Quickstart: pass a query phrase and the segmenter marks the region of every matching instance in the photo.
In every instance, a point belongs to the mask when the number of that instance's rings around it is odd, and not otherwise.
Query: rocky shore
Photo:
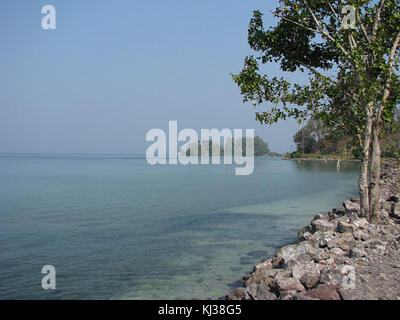
[[[393,300],[400,300],[400,168],[395,162],[388,162],[383,165],[381,184],[381,194],[383,218],[381,224],[371,224],[365,219],[358,217],[360,209],[359,200],[355,198],[344,202],[342,208],[336,208],[324,215],[318,214],[309,225],[300,230],[297,242],[280,249],[275,256],[255,266],[253,272],[243,277],[243,287],[235,290],[225,297],[229,300],[378,300],[382,299]]]

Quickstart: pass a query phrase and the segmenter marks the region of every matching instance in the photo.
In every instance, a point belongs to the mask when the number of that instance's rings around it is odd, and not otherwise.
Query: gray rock
[[[344,207],[346,211],[346,213],[354,214],[358,214],[360,211],[360,204],[356,202],[354,202],[350,200],[346,200],[343,204]]]
[[[282,259],[284,264],[286,264],[290,261],[292,260],[296,260],[300,257],[306,258],[309,257],[310,262],[315,254],[315,249],[310,243],[306,242],[301,242],[301,243],[288,246],[284,247],[277,253],[277,257]]]
[[[328,247],[329,244],[335,239],[335,235],[334,235],[333,231],[328,231],[321,234],[321,237],[317,240],[317,244],[319,248],[324,248]]]
[[[365,257],[367,255],[366,251],[358,248],[352,248],[350,252],[350,257],[354,258],[358,258]]]
[[[298,279],[292,278],[286,278],[278,277],[276,280],[276,284],[275,288],[281,293],[287,291],[291,291],[302,292],[306,291],[304,287]]]
[[[304,274],[301,278],[300,281],[303,285],[305,288],[310,289],[314,287],[318,284],[320,277],[319,273],[310,273],[312,272]]]
[[[244,298],[245,293],[245,289],[243,288],[238,288],[231,292],[226,298],[228,300],[238,301],[239,300],[243,300]]]
[[[356,229],[360,229],[367,230],[369,225],[369,223],[367,219],[363,218],[356,218],[351,221],[351,222],[355,227]]]
[[[313,221],[314,221],[326,218],[326,216],[320,213],[320,214],[315,215],[313,219]]]
[[[279,299],[280,300],[286,301],[293,300],[297,300],[297,298],[298,292],[295,290],[291,290],[289,291],[284,291],[280,294]]]
[[[356,240],[363,241],[367,241],[369,238],[369,234],[366,232],[359,230],[357,230],[353,232],[353,235]]]
[[[318,219],[320,220],[316,220],[311,223],[311,229],[312,233],[314,233],[318,231],[324,232],[335,229],[335,225],[324,219]]]
[[[266,283],[260,282],[262,283],[254,283],[246,288],[244,292],[244,300],[275,300],[278,298],[270,291],[270,287],[265,284]]]
[[[329,266],[329,267],[324,268],[321,272],[319,283],[329,285],[333,285],[339,289],[342,285],[343,280],[345,275],[343,274],[339,268]]]
[[[298,234],[298,237],[299,241],[304,241],[309,240],[312,235],[310,232],[310,229],[308,225],[307,227],[305,227],[301,229],[300,230]]]
[[[344,256],[345,254],[345,252],[339,248],[334,248],[330,251],[334,254],[340,256]]]
[[[348,252],[353,248],[355,244],[355,240],[352,233],[343,233],[337,238],[337,242],[335,243],[335,247],[337,247],[346,252]]]
[[[321,268],[323,267],[318,264],[312,263],[303,264],[297,263],[291,268],[292,272],[291,274],[293,278],[295,278],[301,281],[302,277],[307,274],[311,274],[318,278],[319,278]]]
[[[352,224],[343,221],[339,221],[337,228],[337,232],[342,233],[346,233],[348,232],[353,233],[355,231],[356,227]]]

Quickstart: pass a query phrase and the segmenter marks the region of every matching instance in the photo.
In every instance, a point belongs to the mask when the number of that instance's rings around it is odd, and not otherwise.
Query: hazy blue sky
[[[274,21],[269,11],[277,5],[277,1],[257,0],[160,0],[154,1],[116,0],[110,1],[62,0],[1,0],[0,5],[0,152],[140,153],[144,153],[148,145],[145,141],[147,130],[154,128],[167,128],[169,120],[177,120],[180,128],[255,128],[257,133],[268,141],[272,150],[280,152],[287,151],[293,146],[292,137],[298,127],[293,121],[270,127],[258,125],[254,119],[254,108],[249,104],[243,105],[239,90],[230,78],[229,73],[241,71],[244,57],[251,52],[247,43],[247,28],[253,10],[259,9],[266,14],[266,21]],[[41,27],[41,7],[48,4],[54,5],[57,11],[57,30],[45,32]],[[266,70],[272,75],[279,71],[275,65]]]

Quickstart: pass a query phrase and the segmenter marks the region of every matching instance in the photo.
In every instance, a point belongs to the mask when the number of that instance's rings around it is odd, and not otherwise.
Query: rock
[[[391,217],[396,219],[400,220],[400,203],[393,203],[391,211],[389,211]]]
[[[258,283],[263,282],[269,285],[273,282],[273,280],[278,273],[282,272],[282,270],[278,269],[274,269],[270,270],[266,269],[259,269],[247,277],[247,279],[244,278],[245,282],[245,286],[248,286],[254,283]]]
[[[330,255],[325,251],[321,250],[315,255],[314,260],[317,263],[321,263],[321,262],[330,258]]]
[[[264,283],[254,283],[246,288],[244,292],[244,300],[275,300],[278,298],[270,291],[270,287],[268,286]]]
[[[242,300],[244,299],[245,289],[243,288],[239,288],[237,289],[236,289],[229,294],[227,295],[226,299],[229,300],[237,301]]]
[[[332,241],[334,240],[335,236],[333,232],[334,231],[327,231],[329,232],[324,232],[318,240],[317,238],[317,244],[319,248],[324,248],[328,247],[328,244],[333,242]]]
[[[326,260],[321,262],[321,264],[328,265],[334,265],[335,261],[331,256],[330,258]]]
[[[346,252],[348,252],[353,248],[355,244],[355,240],[352,233],[342,233],[337,239],[337,243],[336,241],[335,247],[337,247]]]
[[[303,285],[305,288],[310,289],[316,286],[319,281],[320,277],[319,272],[318,273],[314,273],[310,272],[305,274],[301,277],[300,281]]]
[[[337,216],[343,216],[347,213],[346,212],[343,208],[338,208],[340,209],[333,209],[332,213],[336,215]]]
[[[365,300],[365,298],[363,299],[357,291],[357,290],[346,289],[342,289],[341,291],[340,289],[340,295],[343,301],[344,300]]]
[[[351,223],[354,225],[356,229],[360,229],[367,230],[369,225],[369,223],[367,219],[363,218],[355,218],[357,219],[353,219]]]
[[[321,300],[340,300],[340,297],[334,285],[324,284],[325,285],[320,285],[313,289],[307,292],[306,294],[308,297],[315,298]]]
[[[348,232],[353,233],[355,230],[355,226],[349,223],[343,221],[339,221],[337,229],[337,232],[342,233],[346,233]]]
[[[398,196],[394,195],[395,196],[391,196],[387,201],[389,202],[393,202],[398,203],[400,199]]]
[[[346,200],[343,204],[343,205],[345,209],[347,214],[358,214],[360,211],[360,204],[358,202],[354,202],[350,200]]]
[[[331,230],[332,230],[335,228],[334,224],[333,224],[328,221],[323,219],[318,219],[320,220],[316,220],[311,223],[311,229],[312,233],[314,233],[318,231],[325,232]]]
[[[367,255],[366,251],[358,248],[352,248],[350,252],[350,257],[354,258],[358,258],[365,257]]]
[[[326,216],[322,214],[318,214],[314,216],[313,221],[314,221],[326,218]]]
[[[301,255],[303,259],[307,259],[310,261],[312,260],[315,253],[315,250],[310,243],[306,242],[301,242],[301,243],[288,246],[284,247],[277,253],[277,257],[282,259],[283,263],[286,265],[289,261],[298,259]]]
[[[314,300],[318,300],[320,299],[310,297],[308,296],[304,293],[298,293],[295,298],[295,300],[302,301]]]
[[[291,290],[289,291],[284,291],[280,294],[279,299],[280,300],[288,301],[289,300],[297,300],[297,298],[298,292],[295,290]]]
[[[296,264],[291,268],[292,272],[291,274],[293,278],[295,278],[301,281],[301,279],[304,275],[309,274],[313,275],[319,279],[320,271],[323,267],[319,265],[312,262],[313,263],[302,264],[298,263]]]
[[[339,248],[334,248],[330,251],[334,254],[340,256],[344,256],[345,254],[345,252]]]
[[[391,212],[392,210],[392,209],[394,202],[384,201],[382,204],[382,209],[388,212]]]
[[[255,266],[254,271],[257,271],[262,269],[265,270],[271,270],[273,269],[272,260],[268,259],[270,260],[266,260],[266,261]]]
[[[332,220],[342,217],[346,214],[346,212],[344,208],[334,208],[330,213],[329,211],[328,218],[329,216],[330,220]]]
[[[353,235],[356,240],[363,241],[367,241],[369,238],[369,234],[366,232],[359,230],[357,230],[353,232]]]
[[[285,291],[289,291],[304,292],[305,290],[304,286],[302,285],[300,281],[294,278],[288,278],[278,277],[276,280],[276,284],[275,288],[281,293]]]
[[[299,241],[304,241],[309,240],[312,235],[310,232],[310,228],[308,226],[303,228],[299,231],[298,236]]]
[[[340,269],[338,268],[332,267],[331,266],[324,268],[321,272],[320,278],[319,282],[322,284],[331,285],[335,286],[337,288],[341,288],[344,277],[344,275]]]

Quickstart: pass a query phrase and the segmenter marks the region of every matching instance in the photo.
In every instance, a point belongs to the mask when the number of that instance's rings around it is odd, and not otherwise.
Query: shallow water
[[[295,240],[299,228],[307,224],[316,213],[326,211],[338,205],[346,198],[356,195],[357,163],[342,163],[341,171],[337,172],[336,163],[313,161],[303,162],[256,158],[255,170],[252,176],[234,176],[234,166],[149,166],[141,156],[95,155],[26,155],[0,154],[0,299],[217,299],[239,285],[237,281],[257,263],[273,255],[278,248]],[[41,289],[42,265],[55,265],[57,273],[57,289],[52,291]]]

